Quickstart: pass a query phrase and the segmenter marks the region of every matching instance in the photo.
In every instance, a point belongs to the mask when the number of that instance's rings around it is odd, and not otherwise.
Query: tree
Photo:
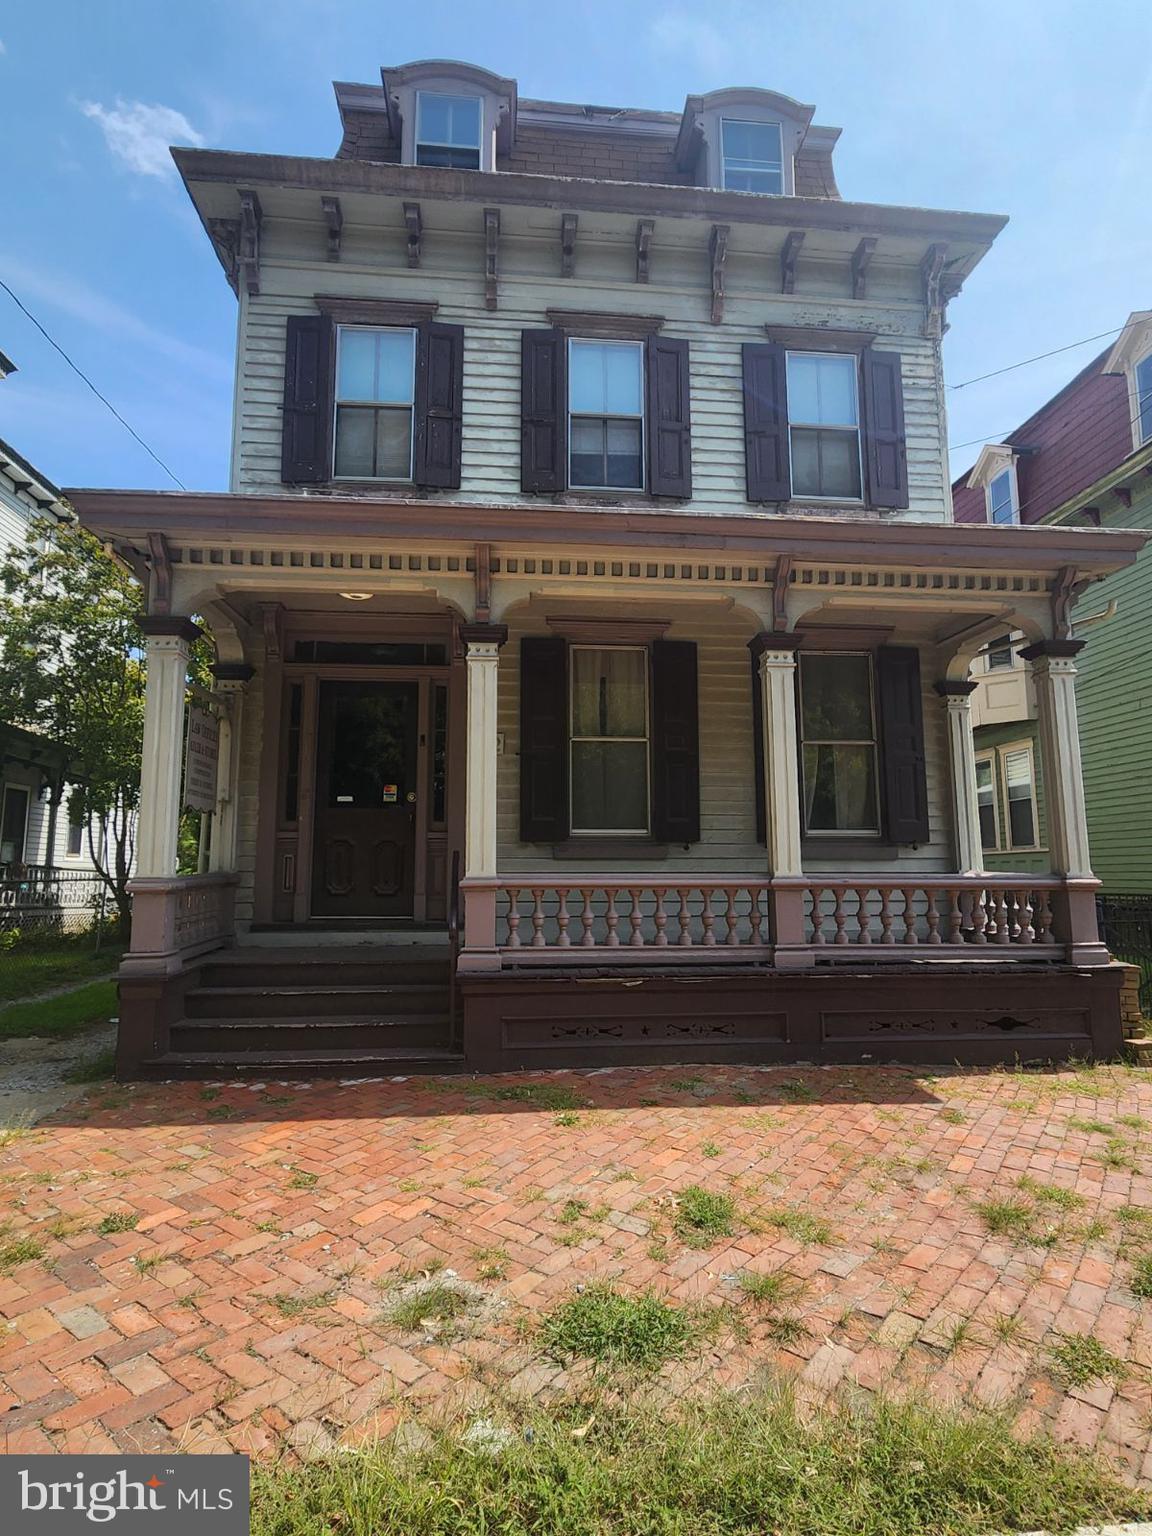
[[[50,818],[54,823],[67,783],[75,785],[73,809],[87,825],[91,859],[117,907],[125,933],[130,921],[130,900],[126,888],[131,871],[140,780],[145,682],[141,634],[136,621],[142,604],[139,586],[93,535],[79,525],[44,519],[32,523],[24,547],[14,547],[0,565],[0,717],[49,738],[61,751],[61,770],[50,787]]]

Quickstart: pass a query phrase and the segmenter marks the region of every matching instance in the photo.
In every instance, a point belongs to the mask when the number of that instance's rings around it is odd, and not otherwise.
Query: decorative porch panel
[[[121,975],[176,973],[193,957],[230,943],[235,931],[234,904],[236,877],[233,871],[182,876],[135,878],[127,887],[133,899],[132,945],[124,960]]]

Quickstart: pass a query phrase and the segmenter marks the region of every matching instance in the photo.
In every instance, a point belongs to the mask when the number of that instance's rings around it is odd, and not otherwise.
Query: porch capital
[[[229,684],[244,687],[252,678],[256,669],[248,663],[226,662],[213,664],[210,669],[215,680],[218,685]]]
[[[1087,642],[1081,639],[1051,639],[1036,642],[1020,650],[1019,655],[1024,659],[1031,662],[1043,660],[1072,660],[1083,650]]]
[[[192,643],[203,634],[203,629],[189,617],[173,615],[144,615],[139,616],[138,623],[142,632],[150,638],[170,637],[182,640],[188,644]]]
[[[803,637],[793,632],[762,631],[753,636],[748,642],[748,648],[757,660],[767,653],[775,652],[784,653],[794,653],[803,647]]]
[[[461,640],[469,647],[476,645],[490,645],[500,648],[508,639],[508,625],[483,622],[461,624],[458,629]]]
[[[949,703],[954,699],[968,699],[978,686],[977,682],[972,680],[960,680],[942,679],[935,682],[934,687],[935,692]]]

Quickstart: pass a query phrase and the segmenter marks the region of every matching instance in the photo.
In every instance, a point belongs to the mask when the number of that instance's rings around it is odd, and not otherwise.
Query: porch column
[[[498,968],[499,958],[496,949],[497,796],[498,654],[507,637],[507,626],[486,623],[463,624],[458,631],[466,649],[467,708],[463,880],[465,966],[474,969]]]
[[[754,637],[749,648],[757,659],[761,706],[766,838],[769,870],[773,878],[770,899],[774,965],[780,969],[802,968],[814,965],[814,956],[805,936],[805,893],[802,868],[799,757],[796,706],[796,652],[802,641],[796,634],[764,632]]]
[[[1091,870],[1075,693],[1075,658],[1087,642],[1073,639],[1055,639],[1034,643],[1019,653],[1032,664],[1036,690],[1047,827],[1053,872],[1065,876],[1065,886],[1053,899],[1054,933],[1067,946],[1069,960],[1082,965],[1107,965],[1110,957],[1099,936],[1094,896],[1099,884]]]
[[[214,692],[221,696],[224,706],[219,717],[219,752],[217,774],[217,797],[212,831],[209,867],[211,871],[230,871],[236,868],[238,816],[239,768],[241,747],[244,699],[247,686],[255,669],[246,663],[217,663],[212,669],[215,680]]]
[[[181,794],[185,689],[191,644],[202,631],[189,618],[173,616],[146,616],[139,623],[146,636],[146,679],[144,733],[136,849],[136,877],[169,878],[177,874],[178,840]]]
[[[978,684],[970,680],[940,680],[934,686],[946,706],[952,795],[953,827],[957,873],[975,874],[984,872],[983,848],[980,824],[975,765],[975,751],[971,714],[971,696]]]

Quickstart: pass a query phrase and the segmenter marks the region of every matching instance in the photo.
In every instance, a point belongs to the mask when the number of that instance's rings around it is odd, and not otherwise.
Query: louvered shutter
[[[864,442],[868,501],[874,507],[885,509],[902,509],[909,505],[906,438],[905,433],[901,360],[899,353],[878,351],[866,347],[861,358],[864,399]]]
[[[686,340],[655,335],[647,341],[647,411],[649,490],[654,495],[687,498],[692,494],[690,407],[689,346]]]
[[[925,843],[929,838],[928,806],[919,653],[915,647],[881,647],[877,653],[877,688],[879,705],[886,833],[891,841],[900,844]]]
[[[461,481],[463,363],[464,330],[461,326],[433,323],[419,328],[415,403],[416,428],[415,483],[426,487],[458,489]]]
[[[655,641],[652,646],[652,828],[654,837],[662,841],[687,844],[700,841],[699,780],[699,732],[697,690],[697,646],[691,641]]]
[[[523,491],[533,493],[555,493],[566,487],[566,410],[567,406],[565,337],[559,329],[550,329],[522,331],[521,408],[521,486]]]
[[[567,644],[561,637],[524,637],[520,643],[520,839],[526,842],[564,840],[569,832]]]
[[[743,347],[743,389],[747,499],[754,502],[785,501],[791,497],[788,431],[786,360],[784,347],[774,343],[746,343]]]
[[[332,321],[328,315],[317,314],[287,317],[282,430],[282,481],[287,484],[323,483],[331,479],[332,364],[333,340]]]

